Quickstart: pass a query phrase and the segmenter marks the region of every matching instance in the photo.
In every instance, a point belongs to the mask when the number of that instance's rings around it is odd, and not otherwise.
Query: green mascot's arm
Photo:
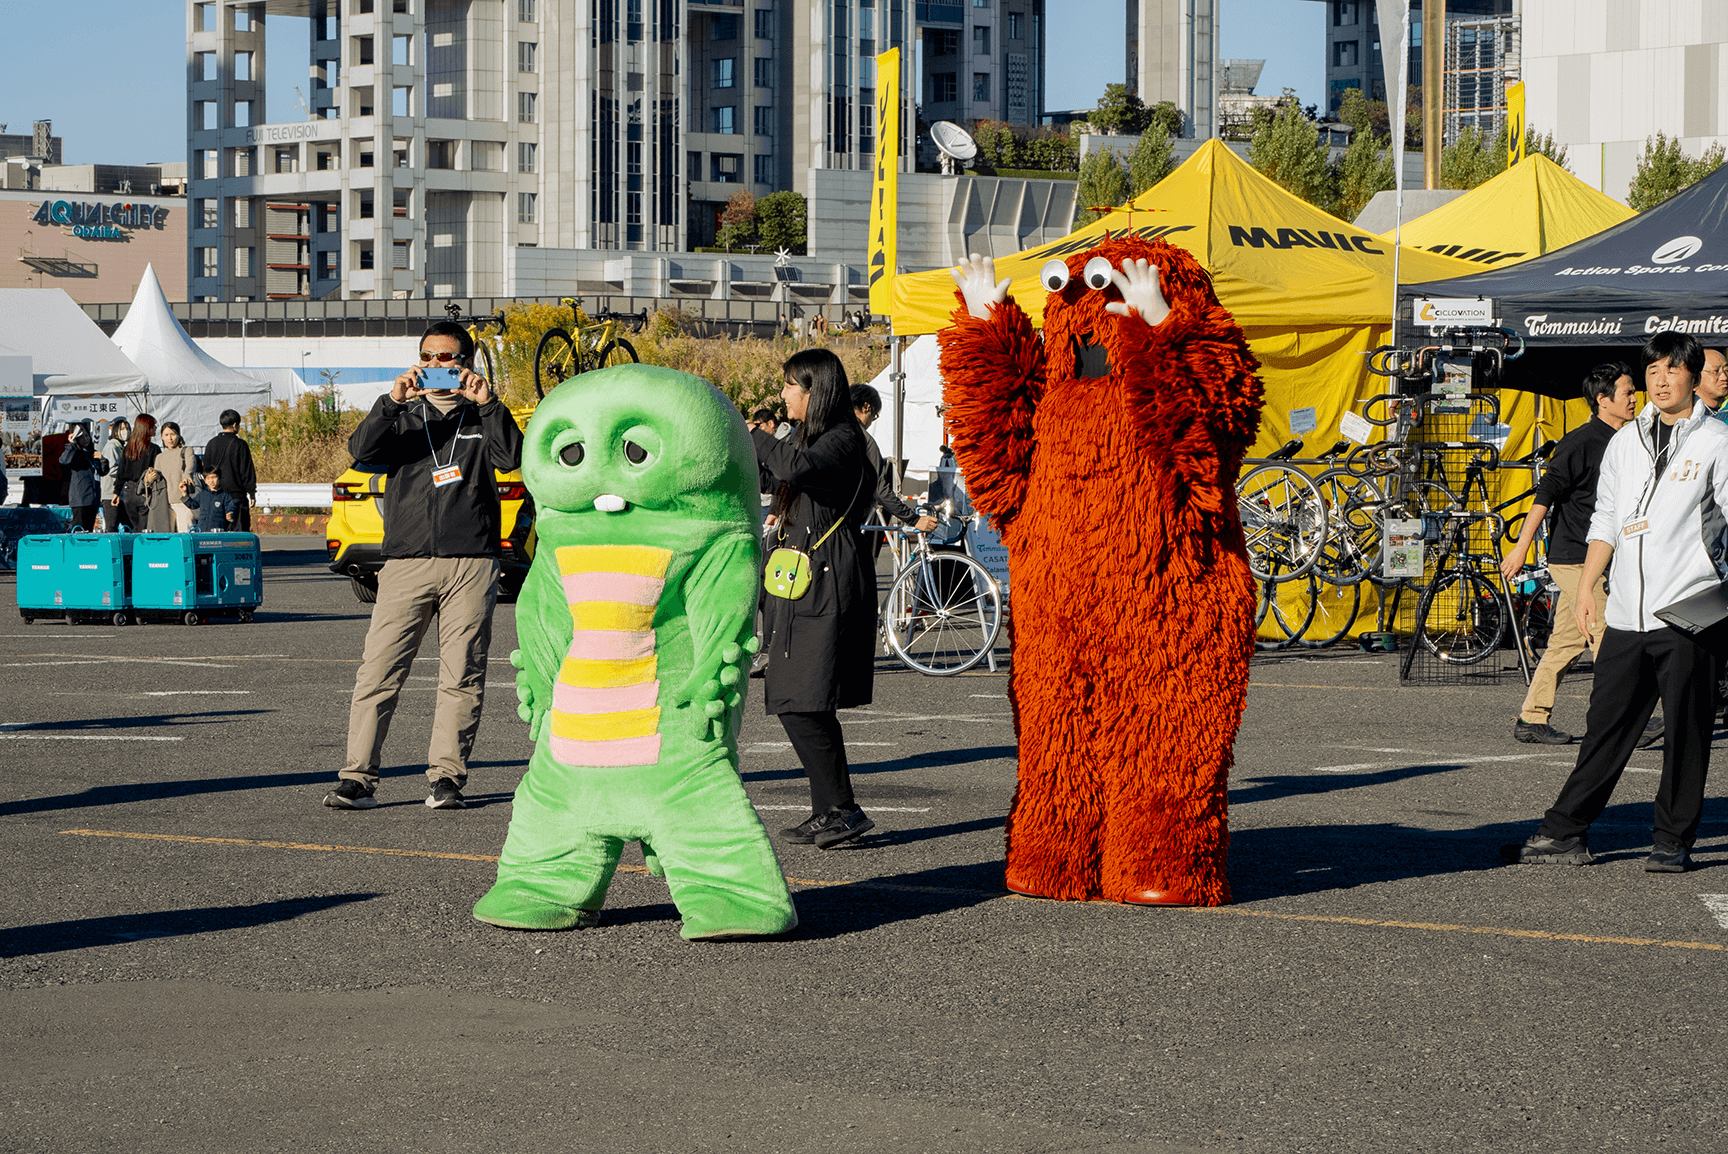
[[[553,685],[569,647],[573,626],[570,609],[557,573],[553,552],[544,540],[518,597],[516,617],[521,648],[511,653],[511,662],[518,670],[517,680],[518,714],[530,723],[530,740],[538,740],[553,703]]]
[[[699,741],[723,737],[728,729],[727,711],[741,705],[739,664],[759,647],[754,634],[756,587],[760,571],[759,544],[752,533],[725,536],[713,542],[685,577],[684,595],[693,651],[692,673],[671,702],[675,709],[693,706],[695,731]]]

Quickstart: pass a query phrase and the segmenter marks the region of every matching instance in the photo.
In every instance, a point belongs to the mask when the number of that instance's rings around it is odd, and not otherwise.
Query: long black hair
[[[796,434],[800,447],[807,447],[828,431],[848,424],[860,428],[851,400],[851,390],[844,365],[834,353],[824,348],[811,348],[796,353],[783,363],[784,379],[808,394],[805,414]],[[777,489],[771,509],[787,523],[798,493],[796,486],[783,482]]]

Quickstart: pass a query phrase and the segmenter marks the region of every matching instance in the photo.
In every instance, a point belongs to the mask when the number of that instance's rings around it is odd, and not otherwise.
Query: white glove
[[[1112,273],[1112,280],[1122,293],[1123,301],[1106,304],[1105,311],[1122,316],[1137,315],[1149,325],[1155,327],[1163,322],[1171,311],[1161,292],[1158,268],[1146,259],[1132,259],[1124,262],[1121,269]]]
[[[963,296],[970,314],[979,319],[989,319],[991,306],[1004,302],[1011,282],[1010,277],[996,281],[993,259],[973,254],[950,271]]]

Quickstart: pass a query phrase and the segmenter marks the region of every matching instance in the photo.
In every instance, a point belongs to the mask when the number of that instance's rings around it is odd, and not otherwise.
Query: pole
[[[1443,130],[1444,82],[1445,0],[1423,0],[1423,65],[1424,165],[1425,187],[1431,190],[1440,188],[1440,161]]]
[[[902,338],[896,335],[890,335],[890,355],[889,378],[892,385],[894,413],[893,458],[892,469],[897,493],[902,485],[901,464],[903,459],[905,376],[902,359]]]

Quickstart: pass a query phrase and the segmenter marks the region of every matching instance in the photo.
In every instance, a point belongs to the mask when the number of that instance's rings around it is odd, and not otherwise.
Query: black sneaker
[[[334,808],[365,809],[376,807],[378,803],[374,795],[374,791],[354,780],[342,779],[335,789],[325,795],[322,802],[325,806]]]
[[[1665,718],[1660,715],[1651,719],[1643,731],[1636,744],[1637,749],[1648,749],[1662,744],[1665,736]]]
[[[1503,846],[1501,851],[1503,859],[1513,864],[1560,864],[1581,866],[1591,864],[1593,858],[1588,848],[1587,837],[1582,835],[1563,839],[1555,839],[1538,833],[1520,845]]]
[[[1659,872],[1682,873],[1687,871],[1689,863],[1689,851],[1684,847],[1660,842],[1656,842],[1643,867],[1646,872]]]
[[[1529,723],[1520,719],[1515,722],[1514,735],[1516,740],[1523,743],[1529,743],[1555,745],[1566,745],[1574,743],[1577,739],[1572,735],[1557,729],[1546,723]]]
[[[434,785],[431,793],[425,801],[427,807],[437,809],[460,809],[466,807],[459,785],[451,778],[440,778]]]
[[[813,815],[799,825],[781,830],[780,835],[784,841],[794,844],[814,844],[816,830],[825,825],[828,819],[826,815]]]
[[[832,810],[824,816],[822,825],[814,831],[814,843],[821,849],[830,849],[856,838],[874,827],[874,822],[860,809],[848,810]]]

